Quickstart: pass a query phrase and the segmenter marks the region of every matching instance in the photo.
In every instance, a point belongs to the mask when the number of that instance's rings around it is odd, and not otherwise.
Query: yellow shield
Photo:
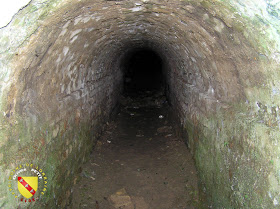
[[[33,196],[34,195],[38,188],[38,177],[18,177],[18,189],[21,194],[26,198],[29,198]]]

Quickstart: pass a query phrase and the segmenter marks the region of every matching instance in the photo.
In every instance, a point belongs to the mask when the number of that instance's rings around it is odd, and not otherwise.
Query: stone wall
[[[20,163],[32,162],[43,167],[49,179],[47,192],[42,199],[30,206],[36,208],[64,208],[71,195],[71,186],[76,180],[80,165],[86,160],[104,123],[117,103],[122,87],[122,74],[120,64],[124,56],[130,51],[140,47],[152,49],[159,54],[165,64],[164,68],[169,91],[168,96],[174,110],[180,119],[180,125],[184,130],[188,145],[194,156],[201,180],[202,186],[209,196],[209,200],[214,208],[279,208],[280,195],[279,126],[279,34],[279,5],[271,1],[261,1],[254,5],[251,1],[194,1],[190,0],[178,1],[122,1],[34,0],[16,14],[8,25],[0,29],[0,97],[1,118],[0,167],[0,207],[13,208],[23,204],[13,200],[8,188],[8,178],[11,170]]]

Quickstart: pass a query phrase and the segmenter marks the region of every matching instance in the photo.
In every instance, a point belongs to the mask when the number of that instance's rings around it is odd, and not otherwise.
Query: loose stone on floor
[[[164,104],[160,106],[142,105],[136,108],[126,106],[122,106],[121,111],[113,122],[109,123],[101,138],[99,139],[89,162],[83,166],[81,174],[74,188],[71,208],[88,208],[113,209],[117,208],[128,209],[168,209],[199,208],[204,205],[199,197],[197,175],[193,160],[185,144],[173,134],[172,121],[168,121],[168,105]],[[159,117],[162,114],[163,118]]]

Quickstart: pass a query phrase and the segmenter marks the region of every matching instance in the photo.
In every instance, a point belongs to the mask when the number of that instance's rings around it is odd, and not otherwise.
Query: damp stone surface
[[[130,1],[84,0],[33,0],[20,7],[14,6],[16,11],[0,27],[0,202],[0,208],[16,208],[22,203],[9,192],[8,181],[11,170],[20,164],[31,162],[42,167],[48,177],[48,187],[45,195],[29,208],[65,208],[71,198],[71,190],[81,165],[86,162],[93,147],[105,124],[118,104],[123,85],[122,60],[133,50],[147,48],[157,53],[163,61],[163,65],[166,94],[178,121],[178,128],[194,159],[202,189],[207,193],[209,202],[213,208],[280,208],[280,119],[279,113],[280,91],[280,31],[280,5],[278,1],[200,0],[134,0]]]

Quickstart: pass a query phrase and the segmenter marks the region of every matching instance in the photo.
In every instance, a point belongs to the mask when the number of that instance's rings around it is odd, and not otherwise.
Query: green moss
[[[149,3],[145,3],[144,5],[147,10],[153,10],[154,6],[153,4]]]
[[[259,119],[252,118],[248,117],[248,107],[250,110],[249,104],[237,103],[226,109],[221,109],[215,113],[199,120],[196,124],[201,124],[198,138],[196,146],[190,147],[194,149],[195,159],[201,181],[205,183],[210,198],[215,209],[221,206],[228,208],[255,208],[261,205],[265,207],[274,208],[272,201],[267,196],[268,192],[272,190],[272,186],[268,181],[268,177],[267,173],[274,169],[276,156],[279,156],[279,150],[275,150],[272,144],[280,140],[274,137],[280,135],[279,130],[267,131],[271,129],[266,124],[258,123]],[[184,128],[189,133],[190,141],[194,140],[195,135],[193,131],[194,123],[189,119]],[[274,113],[266,111],[265,115]],[[278,172],[276,168],[274,172]]]
[[[212,3],[207,0],[203,0],[200,4],[202,4],[200,5],[204,7],[202,8],[209,9],[212,5]]]
[[[21,20],[20,18],[15,18],[17,19],[14,19],[12,24],[15,26],[18,26],[20,24]]]
[[[39,146],[42,138],[50,137],[54,127],[48,125],[43,123],[32,124],[32,122],[24,121],[18,116],[12,116],[17,118],[18,123],[15,125],[4,130],[1,134],[10,138],[0,149],[0,152],[4,154],[5,166],[9,171],[11,163],[21,161],[22,163],[31,162],[41,166],[48,179],[48,189],[46,195],[42,196],[38,208],[46,207],[43,205],[49,205],[52,207],[56,207],[54,199],[54,195],[63,199],[63,195],[65,191],[70,189],[72,185],[73,179],[79,168],[84,161],[89,158],[90,151],[91,151],[95,142],[92,138],[92,130],[90,130],[88,122],[82,123],[78,126],[69,123],[69,127],[64,134],[59,134],[58,137],[50,139],[50,143]],[[106,118],[103,114],[103,112],[99,112],[101,113],[97,119],[97,123],[103,123]],[[0,190],[3,190],[7,183],[4,183],[0,188]],[[68,171],[74,171],[73,175],[68,175]],[[67,146],[65,139],[69,139],[69,143]],[[21,139],[20,144],[17,140],[19,136]],[[97,132],[101,130],[102,126],[99,126]],[[12,195],[10,195],[8,201],[12,204],[10,199]],[[73,124],[74,120],[69,119]],[[70,146],[73,146],[71,153]],[[32,129],[28,129],[27,127],[33,127]],[[74,139],[79,143],[74,143]],[[65,181],[65,176],[67,176],[67,181]]]
[[[29,12],[32,13],[38,10],[38,7],[35,5],[30,5]]]

